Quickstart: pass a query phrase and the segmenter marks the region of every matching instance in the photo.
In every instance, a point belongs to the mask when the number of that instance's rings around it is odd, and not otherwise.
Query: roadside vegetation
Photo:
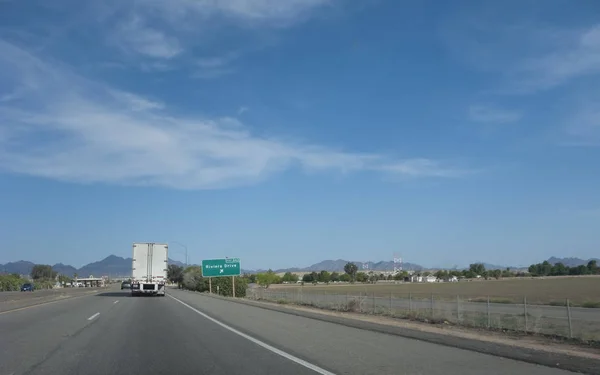
[[[57,281],[62,284],[69,283],[73,280],[68,276],[64,275],[60,275],[55,271],[54,271],[50,265],[40,265],[34,265],[28,278],[18,274],[0,274],[0,291],[19,291],[22,285],[26,283],[31,283],[34,285],[34,289],[51,289],[55,285]]]
[[[179,288],[200,292],[208,292],[212,288],[212,293],[230,297],[233,296],[233,284],[235,284],[235,297],[245,297],[249,281],[248,277],[243,276],[235,277],[235,283],[230,277],[214,277],[210,280],[202,275],[202,268],[199,266],[192,266],[185,268],[174,265],[168,266],[168,277],[170,281],[177,284]]]
[[[567,298],[571,307],[600,308],[600,277],[580,277],[590,275],[599,275],[599,270],[595,261],[591,261],[587,266],[567,267],[559,264],[548,267],[547,262],[530,266],[531,270],[541,270],[536,274],[502,270],[488,270],[480,263],[471,264],[467,270],[440,270],[433,274],[439,282],[403,282],[409,278],[407,271],[399,272],[395,275],[385,275],[375,272],[357,272],[356,266],[350,262],[345,268],[346,272],[342,273],[324,271],[307,273],[300,277],[289,272],[280,277],[271,271],[248,276],[263,287],[283,289],[290,292],[299,291],[306,293],[334,293],[356,295],[372,295],[389,298],[390,296],[420,299],[431,299],[432,294],[436,299],[454,301],[458,298],[470,302],[493,303],[523,303],[524,299],[530,304],[542,304],[558,306],[566,306]],[[566,277],[545,276],[557,269],[561,276],[567,269]],[[414,274],[425,277],[432,274],[427,271]],[[441,282],[456,276],[457,282]],[[583,274],[583,267],[587,270]]]

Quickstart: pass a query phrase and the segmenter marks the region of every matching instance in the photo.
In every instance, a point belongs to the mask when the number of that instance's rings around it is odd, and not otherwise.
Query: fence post
[[[390,292],[389,305],[389,315],[393,315],[392,302],[393,298],[393,294],[394,293]]]
[[[460,316],[459,298],[459,295],[457,295],[456,298],[456,306],[457,318],[457,322],[459,322],[461,321]]]
[[[409,293],[409,312],[412,312],[412,295],[413,294]]]
[[[524,296],[523,302],[524,306],[525,327],[525,331],[527,334],[528,320],[527,307],[527,303],[526,296]]]
[[[489,329],[491,325],[490,307],[490,299],[488,295],[487,298],[487,328]]]
[[[361,313],[363,312],[362,307],[363,301],[362,296],[362,292],[359,291],[359,312]]]
[[[373,314],[375,314],[376,310],[375,295],[374,291],[372,294],[372,304]]]
[[[431,297],[431,318],[433,321],[434,315],[434,297],[432,292]]]
[[[568,319],[569,337],[573,339],[572,323],[571,310],[570,306],[570,302],[568,298],[566,300],[567,311]]]

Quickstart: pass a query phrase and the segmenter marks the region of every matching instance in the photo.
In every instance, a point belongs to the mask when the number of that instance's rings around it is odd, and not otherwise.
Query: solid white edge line
[[[171,298],[195,312],[201,316],[226,329],[258,345],[272,352],[322,375],[335,375],[335,374],[306,361],[292,355],[263,342],[221,322],[209,316],[175,297],[168,295]]]
[[[99,316],[101,314],[98,312],[88,318],[87,320],[91,321],[92,320]]]

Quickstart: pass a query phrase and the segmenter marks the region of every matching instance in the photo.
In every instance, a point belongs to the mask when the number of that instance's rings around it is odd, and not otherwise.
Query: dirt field
[[[473,301],[486,300],[489,295],[491,302],[502,303],[522,303],[525,295],[529,304],[565,305],[567,297],[573,306],[600,307],[600,277],[590,277],[558,277],[496,280],[449,283],[410,283],[392,284],[388,283],[368,284],[341,284],[319,285],[306,284],[302,286],[298,285],[273,285],[269,288],[291,291],[302,289],[302,293],[348,293],[355,296],[361,293],[375,294],[375,296],[386,297],[392,295],[398,296],[411,294],[412,298],[428,298],[433,294],[438,299],[455,299],[458,294],[463,299],[469,299]]]

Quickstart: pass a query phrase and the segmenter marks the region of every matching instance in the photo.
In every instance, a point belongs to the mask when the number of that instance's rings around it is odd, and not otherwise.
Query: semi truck
[[[165,285],[167,280],[168,244],[150,243],[133,243],[132,269],[131,296],[152,295],[165,296]]]

